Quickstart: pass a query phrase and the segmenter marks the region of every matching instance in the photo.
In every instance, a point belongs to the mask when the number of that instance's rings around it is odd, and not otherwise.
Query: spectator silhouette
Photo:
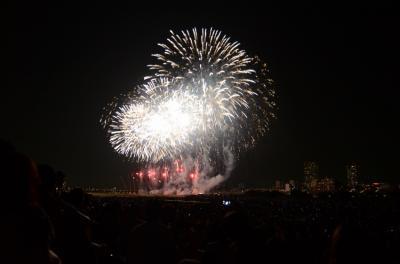
[[[169,229],[160,221],[160,204],[155,201],[151,201],[146,204],[146,218],[144,222],[134,227],[130,232],[128,249],[127,263],[164,263],[168,264],[176,263],[176,251],[175,244]]]
[[[50,225],[49,220],[45,212],[39,206],[37,197],[38,185],[40,181],[35,164],[30,158],[23,154],[17,152],[8,143],[0,142],[0,168],[3,187],[0,198],[2,206],[3,215],[0,227],[1,229],[0,234],[1,246],[0,263],[56,263],[60,260],[49,248]]]

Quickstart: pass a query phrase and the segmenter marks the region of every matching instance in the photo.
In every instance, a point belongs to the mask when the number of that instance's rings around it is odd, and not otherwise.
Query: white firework
[[[214,29],[202,29],[200,34],[194,29],[190,31],[182,31],[180,35],[172,32],[166,44],[159,44],[165,51],[161,54],[153,54],[159,64],[148,65],[152,75],[145,77],[146,83],[138,86],[122,104],[117,107],[105,121],[113,147],[121,154],[142,161],[155,163],[164,160],[172,160],[184,154],[195,155],[206,152],[220,152],[223,142],[227,140],[233,143],[233,150],[239,151],[254,145],[258,137],[268,130],[270,121],[274,116],[274,90],[265,65],[256,57],[250,57],[244,50],[240,49],[238,42],[231,42],[229,37]]]
[[[266,64],[261,61],[257,56],[251,57],[241,48],[239,42],[231,42],[229,37],[214,29],[202,29],[200,34],[195,27],[192,31],[187,30],[176,33],[171,31],[166,43],[157,45],[163,48],[163,53],[151,55],[157,59],[158,63],[147,65],[152,73],[144,79],[152,79],[160,77],[167,78],[183,83],[187,89],[191,89],[193,94],[201,94],[200,98],[213,99],[217,104],[213,109],[218,110],[223,114],[214,118],[213,122],[219,123],[219,130],[210,131],[214,139],[217,134],[235,143],[234,149],[238,151],[254,146],[257,139],[269,129],[270,121],[275,118],[274,112],[275,108],[275,93],[273,87],[273,82],[269,75]],[[208,88],[204,92],[204,86]],[[215,142],[210,142],[215,146]]]

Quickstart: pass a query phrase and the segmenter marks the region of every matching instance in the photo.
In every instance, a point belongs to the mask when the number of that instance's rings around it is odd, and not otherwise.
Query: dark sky
[[[399,130],[398,78],[399,20],[393,6],[388,4],[364,6],[285,6],[279,7],[256,5],[246,1],[247,5],[217,6],[211,3],[198,2],[198,6],[160,6],[153,1],[147,6],[134,5],[133,0],[131,5],[108,4],[104,5],[17,5],[7,9],[7,35],[8,49],[3,51],[7,58],[7,85],[1,88],[1,125],[0,137],[13,143],[19,150],[28,154],[39,163],[47,163],[66,172],[72,185],[121,186],[124,178],[135,165],[126,162],[113,152],[99,123],[102,107],[116,95],[125,92],[139,82],[146,71],[145,65],[153,61],[149,54],[161,51],[155,44],[167,38],[169,29],[177,30],[195,27],[213,27],[219,29],[241,43],[250,54],[259,54],[268,64],[277,85],[279,111],[270,133],[261,140],[259,145],[241,158],[230,180],[231,183],[243,182],[249,186],[267,186],[277,179],[302,179],[303,160],[319,161],[322,175],[344,179],[346,162],[354,160],[360,163],[362,180],[378,179],[399,182]]]

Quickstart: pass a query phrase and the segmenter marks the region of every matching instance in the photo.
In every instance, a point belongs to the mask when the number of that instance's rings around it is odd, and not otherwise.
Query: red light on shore
[[[143,172],[141,171],[137,172],[134,174],[140,178],[144,177],[143,176]],[[133,176],[133,178],[134,178],[134,177]]]
[[[191,173],[189,174],[191,175],[189,175],[191,179],[192,180],[196,180],[198,176],[199,175],[195,172]]]
[[[151,170],[148,170],[148,177],[151,178],[155,178],[153,177],[157,174],[156,173],[153,169],[149,169]]]

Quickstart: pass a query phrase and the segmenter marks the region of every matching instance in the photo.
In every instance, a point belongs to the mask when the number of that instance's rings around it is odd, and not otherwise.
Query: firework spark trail
[[[202,29],[200,36],[195,28],[191,31],[187,30],[177,34],[172,31],[166,44],[159,44],[165,51],[161,54],[152,54],[159,63],[147,65],[152,73],[144,79],[151,79],[162,77],[180,81],[193,94],[198,94],[203,100],[213,104],[210,109],[219,114],[208,120],[211,123],[218,123],[217,130],[213,130],[213,135],[222,135],[226,138],[232,139],[235,144],[235,153],[253,146],[258,138],[264,134],[269,129],[270,121],[275,118],[274,113],[275,108],[273,82],[269,77],[267,66],[257,57],[251,57],[243,50],[239,48],[240,44],[236,42],[230,42],[230,38],[224,35],[220,31],[213,29]]]
[[[230,151],[235,154],[254,145],[258,138],[268,131],[275,109],[273,82],[270,78],[266,65],[257,57],[250,57],[240,46],[239,42],[231,42],[229,37],[214,29],[202,29],[200,33],[195,28],[191,31],[187,30],[177,34],[171,31],[166,43],[158,45],[163,49],[163,53],[152,55],[158,63],[148,65],[151,74],[145,77],[145,83],[136,87],[122,102],[114,103],[103,121],[109,134],[111,144],[118,153],[142,162],[155,164],[180,158],[188,159],[202,157],[203,163],[218,160],[226,153],[226,140],[231,142]],[[208,171],[207,166],[203,166],[204,172]]]

